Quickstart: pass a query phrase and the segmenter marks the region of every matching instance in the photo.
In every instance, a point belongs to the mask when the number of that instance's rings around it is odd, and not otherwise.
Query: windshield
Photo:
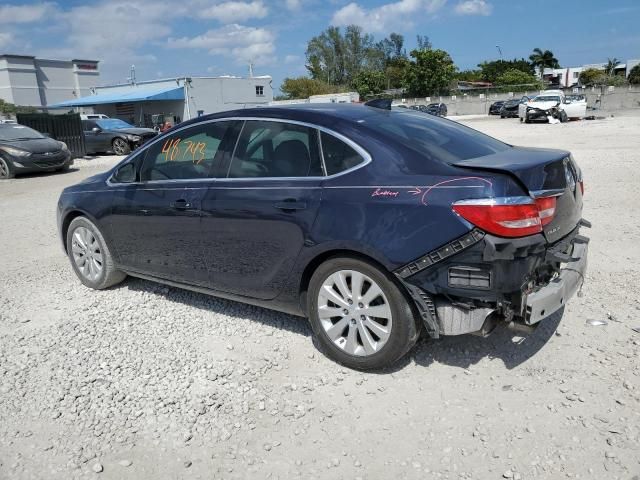
[[[364,122],[370,129],[397,141],[419,153],[433,159],[449,163],[454,163],[461,160],[485,156],[508,149],[510,146],[484,134],[455,122],[428,115],[422,115],[416,112],[395,110],[386,115],[377,115],[373,118]]]
[[[10,141],[13,140],[22,140],[37,139],[46,138],[41,133],[28,127],[22,125],[12,124],[2,124],[0,127],[0,140]]]
[[[533,102],[560,102],[560,97],[558,96],[538,96],[531,100]]]
[[[119,119],[100,119],[95,122],[104,130],[122,129],[129,128],[133,128],[133,126]]]

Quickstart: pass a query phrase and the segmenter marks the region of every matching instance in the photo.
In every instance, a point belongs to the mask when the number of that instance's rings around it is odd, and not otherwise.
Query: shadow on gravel
[[[287,330],[294,333],[309,337],[313,334],[308,321],[304,318],[256,306],[212,296],[175,287],[171,287],[142,279],[130,277],[120,286],[131,290],[151,293],[161,296],[170,301],[179,303],[210,312],[226,315],[240,317],[254,322],[258,322],[270,327]]]
[[[486,338],[468,335],[445,337],[439,340],[422,339],[414,350],[414,359],[417,365],[428,366],[435,362],[466,369],[486,358],[501,360],[508,370],[517,367],[531,358],[543,348],[556,331],[564,314],[564,308],[543,320],[533,334],[522,337],[502,326],[498,326],[490,336]]]
[[[69,169],[60,171],[50,171],[34,172],[17,174],[15,178],[10,181],[19,181],[23,180],[26,181],[32,178],[47,177],[49,176],[71,174],[70,173],[76,172],[80,169],[72,166]]]
[[[483,338],[471,335],[452,336],[434,340],[423,337],[412,351],[392,367],[374,373],[387,374],[402,370],[414,360],[417,365],[428,367],[435,362],[465,369],[486,358],[502,360],[507,369],[512,369],[527,361],[543,348],[556,331],[564,313],[563,308],[541,322],[533,334],[523,337],[499,325],[489,337]],[[316,349],[320,350],[313,339],[311,327],[306,319],[263,308],[164,285],[136,278],[129,278],[122,286],[135,291],[147,292],[162,296],[168,300],[211,312],[239,317],[274,328],[282,329],[311,338]]]

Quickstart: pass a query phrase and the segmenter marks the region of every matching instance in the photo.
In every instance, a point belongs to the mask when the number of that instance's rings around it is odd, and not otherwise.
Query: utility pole
[[[501,48],[499,45],[496,45],[496,47],[499,53],[501,61],[502,59],[503,61],[503,56]]]

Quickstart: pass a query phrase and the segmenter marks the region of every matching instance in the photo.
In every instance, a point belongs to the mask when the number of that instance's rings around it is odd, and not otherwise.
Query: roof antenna
[[[250,60],[248,65],[249,77],[249,78],[253,78],[253,64],[251,60]]]
[[[365,104],[364,105],[369,107],[388,110],[391,110],[392,99],[390,98],[383,98],[379,99],[375,99],[365,102]]]

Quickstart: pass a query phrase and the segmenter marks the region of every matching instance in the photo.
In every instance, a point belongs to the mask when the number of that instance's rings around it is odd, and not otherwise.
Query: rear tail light
[[[579,184],[581,192],[581,195],[584,195],[584,182],[585,181],[581,180],[580,179]]]
[[[522,237],[542,232],[542,227],[550,223],[555,215],[556,203],[556,197],[545,197],[534,200],[529,197],[503,197],[499,198],[466,200],[454,203],[452,207],[457,214],[476,226],[492,234],[505,237]]]

